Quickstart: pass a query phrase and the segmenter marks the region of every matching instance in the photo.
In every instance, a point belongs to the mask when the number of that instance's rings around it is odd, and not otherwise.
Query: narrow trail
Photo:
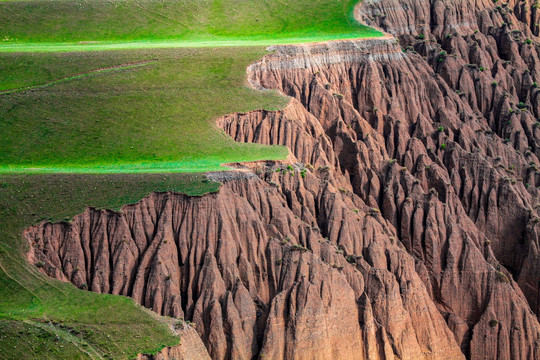
[[[6,90],[0,91],[0,95],[8,94],[18,92],[40,88],[58,84],[64,82],[82,78],[97,74],[105,73],[115,71],[135,68],[150,65],[157,62],[157,60],[147,60],[138,62],[122,64],[115,66],[97,69],[73,75],[52,81],[45,83],[23,87],[10,89]]]

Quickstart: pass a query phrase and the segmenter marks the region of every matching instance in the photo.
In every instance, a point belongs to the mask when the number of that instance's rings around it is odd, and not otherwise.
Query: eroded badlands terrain
[[[538,6],[526,1],[456,0],[365,0],[357,9],[359,19],[392,34],[380,39],[340,41],[305,45],[273,47],[275,51],[247,69],[251,86],[279,90],[292,98],[283,111],[258,111],[219,118],[218,125],[237,141],[287,145],[291,152],[287,162],[245,164],[231,174],[209,173],[209,178],[224,181],[219,192],[195,198],[171,193],[154,193],[119,213],[91,208],[68,223],[41,223],[24,233],[31,246],[27,259],[49,275],[92,291],[125,295],[158,313],[192,321],[194,329],[188,326],[180,346],[165,350],[155,358],[221,359],[540,359],[540,242],[540,170],[540,88]]]

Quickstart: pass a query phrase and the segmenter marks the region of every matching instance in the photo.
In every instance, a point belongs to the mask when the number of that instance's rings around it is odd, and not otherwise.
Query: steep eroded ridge
[[[33,251],[28,255],[31,262],[41,261],[46,273],[90,290],[131,296],[143,305],[165,315],[182,316],[194,322],[213,359],[249,359],[258,354],[270,359],[323,358],[348,359],[386,358],[393,353],[402,358],[460,359],[459,349],[416,272],[414,259],[409,256],[376,209],[369,209],[354,195],[335,188],[328,180],[332,172],[325,168],[313,173],[298,167],[262,167],[255,170],[264,179],[239,175],[238,179],[225,182],[219,193],[196,198],[173,194],[154,194],[135,205],[126,206],[121,214],[90,209],[69,223],[45,224],[29,229],[26,235],[31,240]]]
[[[540,203],[536,187],[539,183],[538,161],[540,141],[540,90],[537,83],[540,78],[538,35],[538,2],[510,1],[505,3],[486,1],[419,1],[393,0],[384,2],[367,0],[362,3],[359,13],[363,20],[399,36],[401,46],[412,56],[417,54],[423,57],[435,76],[442,79],[449,89],[457,94],[464,105],[469,105],[470,111],[458,111],[459,120],[448,121],[446,111],[441,126],[448,126],[449,138],[460,146],[442,158],[453,186],[469,216],[492,242],[491,246],[498,260],[513,273],[536,315],[540,315],[540,257],[538,229]],[[392,115],[390,110],[384,103],[381,108]]]
[[[288,163],[260,163],[227,176],[208,175],[225,181],[219,193],[196,198],[171,193],[153,194],[119,213],[89,209],[69,223],[43,223],[26,231],[31,248],[27,258],[47,274],[90,290],[129,296],[158,313],[192,320],[212,359],[462,359],[535,359],[540,357],[540,327],[531,307],[538,313],[539,252],[538,247],[537,136],[534,89],[525,94],[519,66],[532,64],[527,76],[535,79],[537,53],[519,44],[512,60],[501,60],[500,39],[490,33],[494,28],[473,25],[471,11],[494,8],[486,1],[457,8],[473,34],[438,35],[432,30],[423,36],[434,39],[425,43],[403,31],[399,44],[392,38],[280,47],[249,69],[250,83],[262,88],[277,89],[294,98],[283,111],[258,111],[219,118],[218,125],[238,141],[286,145],[292,151]],[[441,1],[395,1],[380,8],[389,12],[376,17],[381,21],[397,20],[400,7],[417,5],[409,14],[423,14],[441,6]],[[494,64],[490,71],[451,65],[466,63],[474,52],[489,53]],[[500,111],[521,99],[530,111]],[[479,42],[477,50],[457,51],[470,41]],[[364,14],[379,2],[366,0],[360,7]],[[452,28],[451,7],[443,18]],[[409,19],[407,30],[422,20]],[[440,62],[442,45],[450,49]],[[517,128],[502,127],[510,120]],[[456,0],[444,6],[464,3]],[[492,77],[500,79],[494,87]]]
[[[513,146],[490,128],[490,118],[504,117],[491,108],[486,117],[458,91],[454,91],[444,77],[437,74],[425,59],[413,51],[402,52],[395,42],[380,40],[364,42],[348,42],[290,47],[273,47],[277,52],[250,67],[251,82],[261,87],[278,89],[296,98],[321,124],[330,138],[342,172],[350,181],[353,190],[369,205],[381,208],[383,214],[396,228],[400,239],[411,253],[422,261],[431,275],[426,284],[465,353],[472,358],[527,358],[528,354],[516,352],[517,341],[513,333],[521,330],[520,326],[515,327],[511,304],[498,304],[508,300],[508,295],[484,283],[485,274],[492,268],[504,283],[508,277],[500,263],[508,266],[526,294],[532,307],[537,310],[539,271],[537,190],[536,121],[531,112],[513,110],[514,116],[529,137],[525,142],[534,141],[531,147],[520,150],[520,137]],[[473,245],[485,260],[476,259],[467,264],[460,258],[468,252],[452,248],[454,242]],[[223,127],[237,140],[246,140],[245,122]],[[494,340],[491,332],[506,322],[507,328]],[[488,87],[478,88],[477,98],[489,97],[481,90],[496,87],[491,82]],[[533,332],[528,341],[533,347],[538,347],[538,335]],[[530,308],[522,302],[522,311],[530,319]],[[515,288],[512,297],[522,298],[521,289]],[[254,133],[261,139],[261,127],[252,126]],[[501,321],[499,313],[511,314],[506,321]],[[422,198],[430,195],[435,200],[427,203]],[[366,43],[371,43],[370,51],[363,52]],[[449,277],[460,280],[450,286]],[[392,45],[396,49],[393,53],[388,50]],[[501,90],[502,97],[511,97]],[[329,52],[340,56],[330,58]],[[296,144],[286,144],[293,149]]]

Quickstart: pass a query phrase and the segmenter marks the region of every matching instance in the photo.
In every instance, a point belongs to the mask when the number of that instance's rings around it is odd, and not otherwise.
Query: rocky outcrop
[[[514,1],[502,3],[487,1],[418,1],[396,0],[385,2],[367,0],[363,2],[359,11],[363,19],[398,36],[402,46],[411,56],[422,55],[434,74],[445,83],[449,90],[458,94],[462,103],[470,108],[470,112],[460,111],[459,115],[465,121],[453,121],[443,133],[460,145],[451,155],[443,158],[451,183],[469,216],[491,241],[491,247],[499,261],[512,272],[536,314],[540,313],[539,289],[540,279],[540,255],[538,237],[538,149],[540,133],[539,90],[536,82],[540,77],[538,38],[538,2]]]
[[[285,145],[292,151],[287,163],[255,163],[231,176],[220,176],[224,184],[218,193],[195,198],[171,193],[153,194],[119,213],[90,209],[67,223],[43,223],[25,231],[31,245],[28,259],[47,274],[89,290],[131,296],[141,304],[161,314],[192,320],[212,359],[250,359],[257,356],[274,359],[535,359],[540,357],[539,294],[540,272],[538,184],[538,150],[537,59],[534,17],[520,2],[499,6],[490,1],[366,0],[358,8],[365,20],[399,37],[272,47],[275,52],[249,67],[249,80],[254,87],[280,90],[293,98],[285,110],[235,114],[218,119],[218,125],[237,141]]]
[[[448,76],[442,73],[415,50],[402,52],[394,40],[373,40],[365,42],[337,42],[313,46],[275,47],[276,52],[250,68],[251,82],[263,88],[278,89],[297,99],[304,108],[319,121],[332,142],[341,172],[348,178],[353,190],[367,205],[380,207],[383,214],[395,227],[407,250],[422,261],[431,276],[425,282],[465,353],[472,358],[527,358],[531,354],[509,350],[516,342],[509,337],[487,345],[485,339],[490,337],[490,329],[485,323],[500,324],[495,318],[482,320],[488,307],[485,302],[509,298],[506,293],[494,294],[487,288],[471,298],[471,289],[482,285],[482,276],[462,273],[469,267],[480,273],[479,264],[496,269],[503,282],[508,278],[501,264],[510,270],[521,287],[513,286],[517,297],[524,291],[531,305],[537,312],[539,275],[538,240],[535,229],[537,222],[536,158],[534,130],[527,139],[518,136],[524,132],[516,131],[510,142],[493,123],[511,122],[489,104],[495,86],[488,77],[486,87],[473,82],[464,97],[464,90],[454,90]],[[450,256],[468,244],[473,245],[483,256],[452,270],[446,268]],[[516,103],[512,112],[522,129],[535,129],[534,112],[522,110],[533,105]],[[446,289],[444,277],[454,273],[459,285]],[[226,130],[239,141],[247,137],[226,126]],[[505,85],[500,85],[501,97],[510,104],[510,94],[504,93]],[[451,61],[446,58],[436,61],[437,65]],[[481,76],[485,71],[479,65],[476,72]],[[522,311],[528,313],[530,308],[525,304]],[[528,340],[535,346],[536,336]],[[462,243],[455,249],[451,249],[457,242]]]
[[[46,224],[29,229],[26,235],[32,242],[31,263],[43,262],[43,272],[91,290],[131,296],[143,305],[163,314],[192,319],[213,359],[239,358],[249,359],[256,355],[274,359],[327,358],[377,359],[393,354],[401,358],[454,359],[461,357],[459,349],[415,269],[415,261],[393,237],[387,223],[373,210],[365,207],[358,209],[359,201],[352,193],[345,194],[317,176],[326,177],[326,169],[315,173],[298,168],[281,168],[265,167],[258,170],[264,179],[242,177],[224,184],[219,193],[196,198],[173,194],[154,194],[135,205],[126,206],[121,213],[89,209],[70,223]]]

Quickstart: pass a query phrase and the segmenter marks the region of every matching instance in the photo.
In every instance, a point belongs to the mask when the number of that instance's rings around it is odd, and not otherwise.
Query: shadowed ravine
[[[158,313],[191,320],[209,353],[205,354],[195,333],[185,337],[180,347],[165,350],[161,358],[266,359],[536,359],[540,357],[539,294],[540,273],[538,173],[540,100],[535,82],[540,79],[534,23],[537,9],[510,0],[506,10],[487,0],[467,1],[389,0],[384,2],[365,0],[357,10],[367,24],[377,25],[398,38],[273,47],[275,52],[249,67],[248,76],[252,86],[279,90],[293,98],[285,110],[235,114],[218,119],[218,125],[237,141],[287,145],[291,153],[287,162],[248,164],[248,170],[208,176],[224,181],[219,193],[196,197],[156,192],[119,213],[90,209],[67,223],[42,223],[25,231],[31,248],[27,258],[47,274],[92,291],[126,295]]]

